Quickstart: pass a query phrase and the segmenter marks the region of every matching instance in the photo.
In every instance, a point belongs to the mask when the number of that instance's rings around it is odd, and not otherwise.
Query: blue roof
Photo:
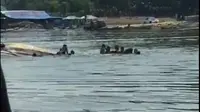
[[[15,19],[47,19],[51,17],[44,11],[39,11],[25,10],[10,10],[8,11],[1,11],[1,13],[10,18]]]

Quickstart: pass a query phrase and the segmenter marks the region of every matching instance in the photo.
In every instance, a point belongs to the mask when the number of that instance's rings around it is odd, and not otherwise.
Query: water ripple
[[[75,56],[69,58],[63,57],[43,57],[39,58],[25,57],[20,57],[16,58],[3,56],[1,60],[7,81],[8,92],[13,112],[130,112],[134,111],[139,112],[158,112],[162,111],[171,112],[182,112],[186,111],[197,112],[198,110],[199,91],[198,54],[199,50],[197,41],[199,37],[193,33],[180,31],[180,32],[171,31],[157,32],[150,32],[146,31],[138,32],[110,32],[84,32],[80,30],[74,31],[43,31],[12,32],[4,34],[2,39],[4,43],[15,42],[20,42],[32,44],[38,46],[56,50],[65,43],[76,52]],[[118,44],[127,47],[137,48],[143,53],[140,55],[99,55],[99,48],[103,42],[112,46]]]

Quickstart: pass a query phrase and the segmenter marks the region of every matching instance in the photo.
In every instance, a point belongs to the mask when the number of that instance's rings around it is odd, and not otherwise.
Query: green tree
[[[175,15],[175,13],[193,14],[199,11],[199,0],[1,0],[1,2],[5,5],[7,9],[21,9],[27,10],[25,9],[34,10],[44,10],[48,12],[57,13],[64,16],[68,13],[72,13],[85,14],[94,13],[98,15],[114,16],[121,15],[133,15],[131,16],[138,15],[150,15],[154,14],[159,16],[163,16],[165,15],[170,16]]]

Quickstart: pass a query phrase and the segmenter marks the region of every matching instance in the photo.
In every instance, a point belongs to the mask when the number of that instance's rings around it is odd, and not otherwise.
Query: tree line
[[[79,15],[92,14],[98,16],[110,16],[114,17],[121,16],[173,16],[177,13],[184,14],[184,15],[197,14],[199,13],[199,0],[1,0],[1,4],[5,6],[7,9],[14,10],[14,9],[21,10],[44,10],[58,16],[65,16],[71,14]]]

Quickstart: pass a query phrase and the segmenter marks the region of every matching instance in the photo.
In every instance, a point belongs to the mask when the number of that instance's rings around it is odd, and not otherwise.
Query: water
[[[27,57],[2,57],[1,61],[3,66],[7,83],[10,102],[13,112],[89,112],[151,112],[195,112],[199,111],[199,87],[198,83],[199,79],[198,68],[198,54],[199,50],[198,45],[198,36],[194,34],[182,36],[183,32],[173,33],[177,35],[172,35],[172,32],[161,32],[157,33],[145,32],[95,32],[69,31],[65,34],[58,32],[37,32],[33,32],[7,33],[3,35],[2,41],[7,42],[18,42],[27,43],[38,46],[48,48],[56,51],[63,43],[67,43],[70,49],[74,49],[76,53],[74,57],[41,57],[37,58]],[[126,47],[132,47],[137,48],[141,51],[141,55],[100,55],[98,50],[103,42],[112,46],[116,44],[122,45]],[[166,37],[170,35],[172,37]]]

